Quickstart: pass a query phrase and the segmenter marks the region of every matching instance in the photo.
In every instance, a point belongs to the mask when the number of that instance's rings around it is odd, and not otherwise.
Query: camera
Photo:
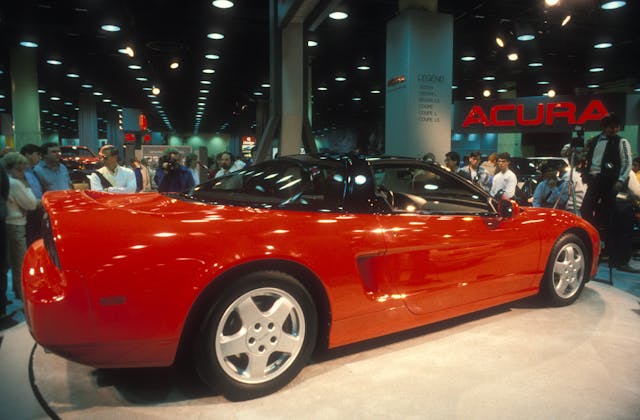
[[[580,148],[584,147],[585,144],[584,139],[584,127],[580,125],[576,125],[573,130],[574,132],[574,136],[571,141],[571,147],[576,148]]]
[[[160,167],[169,172],[171,172],[175,171],[179,169],[179,164],[178,160],[170,156],[162,156],[160,159]]]

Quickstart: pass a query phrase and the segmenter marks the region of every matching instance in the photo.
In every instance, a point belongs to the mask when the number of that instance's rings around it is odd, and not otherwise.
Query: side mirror
[[[517,203],[513,201],[502,199],[504,200],[499,200],[498,205],[498,213],[500,217],[505,218],[510,218],[519,212],[519,207]]]

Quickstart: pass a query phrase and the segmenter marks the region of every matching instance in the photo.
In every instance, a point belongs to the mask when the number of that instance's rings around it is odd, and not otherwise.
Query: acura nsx
[[[74,361],[101,368],[171,366],[179,355],[186,354],[203,380],[232,400],[253,398],[273,392],[291,381],[308,362],[314,350],[337,347],[434,322],[538,294],[557,307],[576,301],[584,286],[596,272],[600,242],[596,229],[576,215],[561,210],[519,207],[515,202],[496,200],[471,183],[436,164],[403,158],[374,158],[351,155],[299,155],[263,162],[178,194],[147,193],[120,195],[88,190],[45,193],[44,239],[32,244],[25,257],[22,282],[26,317],[32,335],[43,347]]]

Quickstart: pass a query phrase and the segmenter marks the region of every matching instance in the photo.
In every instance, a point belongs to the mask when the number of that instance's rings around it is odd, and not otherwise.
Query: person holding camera
[[[581,208],[581,216],[598,229],[605,244],[603,255],[607,255],[610,248],[609,240],[614,239],[608,233],[608,229],[611,222],[611,216],[615,213],[616,195],[626,189],[626,181],[631,170],[631,148],[629,142],[617,134],[621,128],[621,120],[614,114],[609,114],[601,120],[602,132],[598,135],[588,140],[586,146],[585,167],[583,179],[588,186]]]
[[[167,148],[159,160],[158,168],[154,179],[158,187],[158,192],[183,192],[195,186],[193,177],[190,171],[179,163],[179,153],[177,149],[173,148]]]
[[[114,193],[135,193],[137,186],[134,172],[129,168],[123,167],[118,164],[119,153],[117,148],[112,145],[105,145],[99,149],[99,156],[102,158],[103,166],[88,176],[91,190],[103,191]]]
[[[532,205],[533,207],[556,208],[564,209],[566,206],[568,198],[568,190],[564,187],[564,183],[562,180],[558,180],[556,170],[553,166],[547,164],[541,166],[542,177],[542,181],[539,183],[534,192]]]

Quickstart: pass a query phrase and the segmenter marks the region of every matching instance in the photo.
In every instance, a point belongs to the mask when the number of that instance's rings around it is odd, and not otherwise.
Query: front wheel
[[[212,306],[201,326],[197,344],[196,361],[197,370],[204,381],[212,387],[217,387],[229,400],[242,400],[259,397],[276,391],[292,380],[307,363],[315,345],[317,330],[317,314],[313,300],[306,289],[294,278],[282,272],[262,271],[246,275],[233,282]]]
[[[589,271],[589,265],[588,254],[585,246],[582,240],[574,234],[564,234],[556,243],[553,248],[548,261],[544,277],[541,284],[540,292],[546,299],[548,303],[554,306],[563,306],[571,304],[577,299],[585,285]]]

